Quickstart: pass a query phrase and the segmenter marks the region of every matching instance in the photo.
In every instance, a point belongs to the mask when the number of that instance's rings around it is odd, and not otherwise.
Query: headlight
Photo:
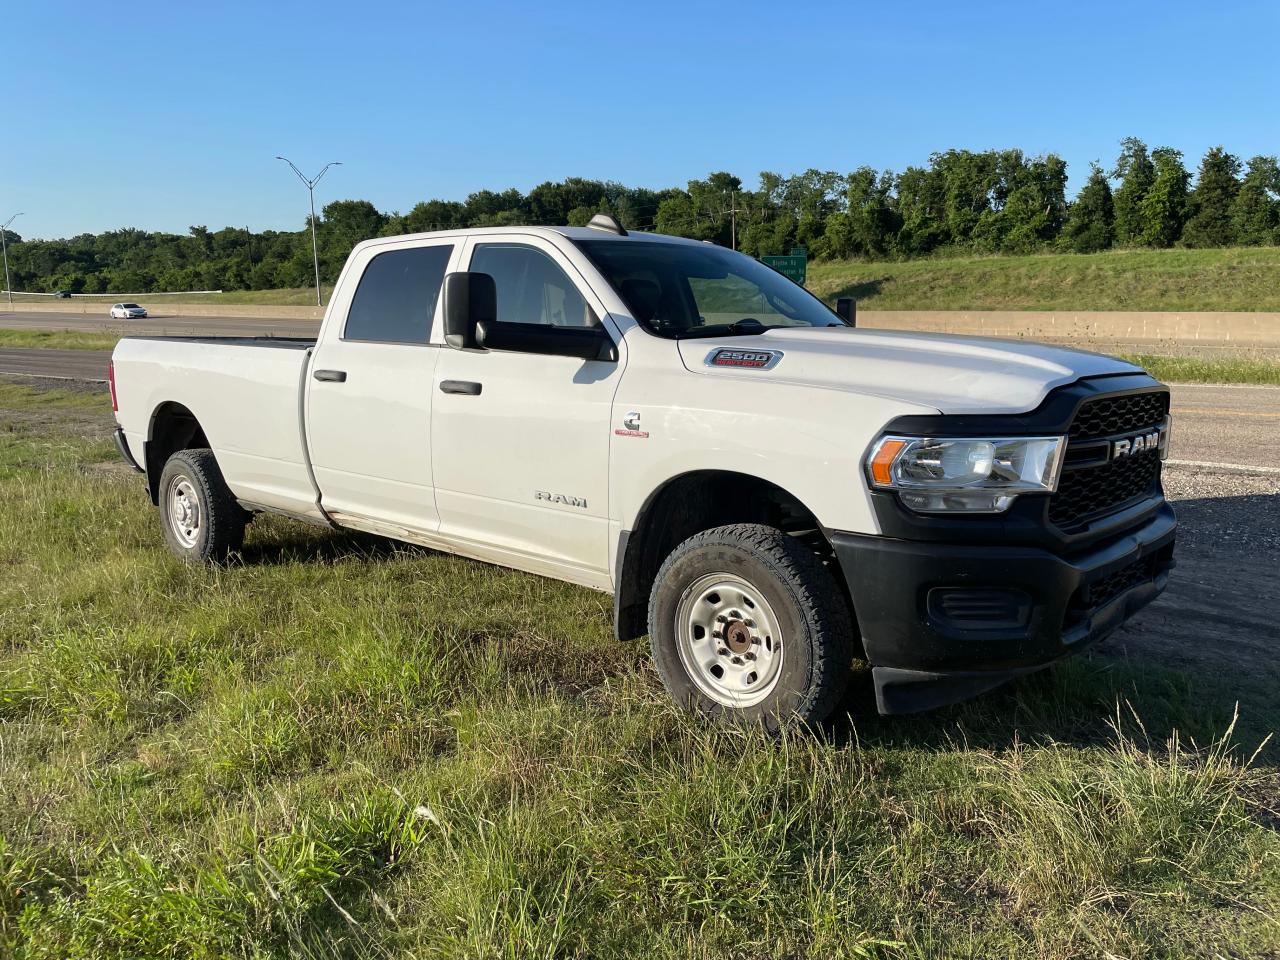
[[[895,490],[904,505],[917,512],[1003,512],[1020,493],[1050,493],[1056,490],[1066,437],[1002,438],[921,438],[887,436],[878,440],[867,460],[868,473],[875,488]]]

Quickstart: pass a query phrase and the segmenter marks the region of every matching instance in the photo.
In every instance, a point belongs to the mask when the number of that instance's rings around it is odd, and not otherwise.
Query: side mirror
[[[835,311],[838,316],[844,320],[851,326],[856,326],[856,302],[854,298],[848,297],[837,298]]]
[[[484,321],[476,330],[476,344],[484,349],[570,357],[590,361],[616,362],[618,358],[616,345],[603,326],[585,327],[565,327],[493,321]]]
[[[496,322],[496,287],[492,275],[476,272],[457,272],[446,275],[444,283],[444,323],[446,344],[457,349],[477,348],[477,324]]]

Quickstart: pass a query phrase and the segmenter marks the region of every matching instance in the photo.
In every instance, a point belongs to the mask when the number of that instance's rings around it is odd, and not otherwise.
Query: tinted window
[[[477,245],[469,270],[490,274],[495,280],[498,321],[573,327],[596,326],[598,322],[573,283],[551,258],[535,248],[520,245],[498,244]]]
[[[347,318],[344,334],[346,340],[416,343],[427,343],[444,274],[453,248],[449,244],[388,251],[377,255],[368,264],[356,290]]]

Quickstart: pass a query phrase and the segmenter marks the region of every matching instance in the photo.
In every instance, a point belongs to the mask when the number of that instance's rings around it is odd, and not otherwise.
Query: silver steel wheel
[[[765,699],[777,684],[783,660],[783,640],[776,617],[759,589],[744,579],[728,573],[712,573],[699,578],[684,591],[677,606],[675,628],[676,647],[687,674],[702,693],[719,704],[735,707],[751,706]]]
[[[166,495],[169,503],[168,516],[170,528],[179,542],[186,547],[194,547],[199,537],[202,518],[199,500],[192,482],[186,475],[178,474],[170,480]]]

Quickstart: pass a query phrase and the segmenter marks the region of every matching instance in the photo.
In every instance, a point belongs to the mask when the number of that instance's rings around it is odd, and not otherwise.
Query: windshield
[[[129,309],[138,309],[139,305],[135,303],[127,303],[120,305],[124,308]]]
[[[715,245],[582,239],[575,241],[624,300],[635,319],[656,335],[679,338],[752,334],[778,327],[826,327],[847,325],[815,297],[770,268],[749,257]]]

